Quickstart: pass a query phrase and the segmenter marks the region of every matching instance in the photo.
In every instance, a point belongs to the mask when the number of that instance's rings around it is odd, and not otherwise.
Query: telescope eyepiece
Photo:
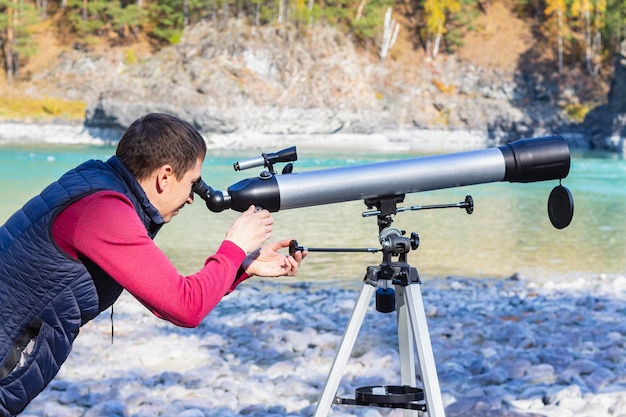
[[[225,195],[220,191],[216,191],[209,186],[201,179],[192,186],[192,191],[205,201],[208,209],[213,212],[220,212],[225,210],[231,208],[231,200],[229,195]]]
[[[196,182],[194,183],[192,187],[192,191],[205,201],[209,198],[210,198],[210,188],[201,178]]]

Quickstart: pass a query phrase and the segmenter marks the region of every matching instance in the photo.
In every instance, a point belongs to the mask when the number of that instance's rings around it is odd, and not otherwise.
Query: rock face
[[[524,81],[519,75],[481,69],[459,61],[453,57],[442,57],[435,62],[414,68],[402,67],[390,60],[384,63],[369,60],[357,51],[345,36],[330,28],[322,28],[307,36],[292,30],[267,27],[253,28],[233,24],[226,33],[218,31],[206,21],[188,29],[180,44],[166,48],[145,62],[127,67],[103,87],[99,97],[90,104],[85,122],[89,129],[113,128],[122,129],[139,116],[151,110],[174,113],[188,120],[205,134],[239,134],[253,132],[261,134],[330,134],[334,133],[365,134],[396,129],[443,129],[481,132],[494,143],[551,132],[568,122],[563,114],[544,100],[551,92],[539,90],[535,81]]]
[[[556,133],[563,134],[575,146],[589,147],[581,127],[572,122],[557,103],[559,95],[555,81],[535,70],[489,70],[471,65],[452,56],[440,56],[432,62],[417,62],[413,65],[402,64],[391,59],[381,62],[356,50],[348,38],[333,28],[321,27],[304,34],[292,28],[252,27],[232,21],[228,30],[219,30],[207,20],[189,28],[179,44],[165,48],[146,59],[130,64],[122,56],[104,58],[76,51],[59,56],[59,64],[41,79],[62,89],[67,98],[88,97],[89,104],[84,125],[92,135],[113,140],[136,118],[148,112],[161,111],[175,114],[189,121],[207,136],[301,135],[370,134],[385,132],[402,132],[403,138],[425,131],[474,132],[490,145],[497,145],[514,139]],[[575,98],[581,93],[570,87],[567,93]],[[599,139],[593,143],[593,147],[604,147]]]
[[[626,113],[626,40],[620,44],[620,52],[616,60],[613,82],[612,81],[611,89],[608,95],[608,110],[615,113]]]
[[[585,131],[592,146],[599,149],[606,149],[622,153],[626,153],[626,146],[625,142],[626,134],[626,41],[622,41],[620,51],[617,57],[612,84],[608,96],[608,103],[598,107],[590,112],[585,119],[584,124]]]

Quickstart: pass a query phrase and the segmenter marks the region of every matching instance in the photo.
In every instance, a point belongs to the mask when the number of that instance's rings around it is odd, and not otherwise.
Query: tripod
[[[404,196],[397,196],[389,198],[364,201],[369,208],[376,206],[379,210],[364,213],[364,216],[378,215],[379,239],[382,244],[383,260],[379,266],[368,266],[360,293],[329,374],[326,384],[315,413],[314,417],[326,417],[332,404],[363,405],[405,409],[404,416],[409,417],[417,416],[419,411],[428,412],[428,417],[445,417],[445,413],[428,329],[417,269],[407,264],[407,253],[419,247],[419,236],[412,232],[410,237],[405,237],[403,232],[391,227],[392,216],[398,212],[396,205],[403,200]],[[351,354],[370,302],[376,288],[380,282],[393,284],[395,291],[389,291],[386,287],[376,290],[376,307],[378,311],[385,312],[397,311],[397,322],[402,386],[367,387],[357,388],[354,399],[337,398],[336,394],[343,372]],[[408,210],[417,210],[429,208],[460,207],[465,208],[469,215],[473,210],[473,201],[469,195],[464,202],[452,205],[422,206],[413,206]],[[420,376],[424,389],[416,388],[415,357],[416,349]],[[362,249],[361,251],[373,252],[377,249]],[[328,250],[316,248],[306,248],[310,250]],[[393,257],[397,257],[397,261],[393,261]]]

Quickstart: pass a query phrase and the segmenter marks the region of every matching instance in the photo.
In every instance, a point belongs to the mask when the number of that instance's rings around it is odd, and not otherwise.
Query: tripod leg
[[[427,409],[429,417],[445,417],[445,412],[435,365],[435,361],[428,329],[423,301],[419,284],[410,284],[405,287],[405,300],[408,305],[408,311],[412,329],[416,344],[421,377],[424,388]]]
[[[414,339],[410,331],[409,314],[407,304],[405,301],[405,291],[403,286],[395,285],[396,295],[396,300],[397,320],[399,355],[400,363],[401,379],[402,385],[415,387],[417,383],[416,378],[415,355]],[[403,417],[417,417],[419,412],[411,410],[403,410]]]
[[[323,392],[315,412],[314,417],[320,417],[327,416],[333,403],[344,370],[354,346],[357,337],[368,307],[376,287],[366,282],[363,286],[349,322],[345,333],[332,366]]]

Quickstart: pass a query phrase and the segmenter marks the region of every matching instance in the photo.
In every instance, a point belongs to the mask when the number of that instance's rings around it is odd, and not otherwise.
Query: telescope
[[[267,168],[256,177],[244,179],[228,187],[226,192],[215,190],[202,181],[197,182],[193,189],[206,203],[209,210],[216,212],[231,209],[242,212],[252,205],[274,212],[283,210],[358,200],[370,200],[382,197],[403,196],[412,193],[494,182],[506,181],[514,183],[526,183],[566,178],[569,172],[570,164],[569,148],[565,139],[558,135],[517,140],[499,147],[455,153],[405,159],[343,167],[294,173],[292,162],[298,159],[295,147],[234,164],[236,170],[263,165]],[[564,228],[569,224],[573,215],[573,200],[569,191],[560,184],[549,194],[548,213],[553,225],[557,228]],[[280,175],[276,173],[273,166],[274,162],[290,162]]]
[[[359,200],[363,200],[368,207],[378,209],[362,213],[363,217],[377,215],[381,248],[304,248],[294,240],[289,245],[290,255],[302,250],[328,252],[382,252],[382,263],[367,267],[361,290],[313,417],[326,417],[332,404],[404,408],[404,416],[417,416],[419,411],[427,412],[430,417],[446,417],[420,288],[421,281],[417,269],[407,263],[407,254],[421,244],[416,232],[408,234],[391,226],[395,214],[403,211],[455,207],[465,209],[469,215],[473,212],[473,198],[467,195],[464,202],[423,206],[396,207],[410,193],[502,181],[525,183],[552,180],[560,180],[548,198],[548,214],[554,227],[561,229],[569,225],[574,208],[571,192],[560,183],[570,170],[570,156],[568,144],[560,135],[517,140],[499,147],[473,151],[414,158],[297,173],[293,173],[293,162],[298,159],[295,147],[233,164],[236,170],[262,166],[266,168],[258,176],[242,180],[232,185],[224,192],[215,190],[202,181],[196,183],[192,190],[204,199],[209,210],[216,212],[231,209],[242,212],[252,205],[273,211]],[[371,298],[376,293],[376,310],[382,313],[397,312],[398,342],[402,384],[360,387],[356,389],[354,399],[336,396],[343,371],[349,359]],[[277,161],[287,163],[280,175],[275,172],[274,165]],[[417,388],[416,365],[418,369],[422,388]]]

